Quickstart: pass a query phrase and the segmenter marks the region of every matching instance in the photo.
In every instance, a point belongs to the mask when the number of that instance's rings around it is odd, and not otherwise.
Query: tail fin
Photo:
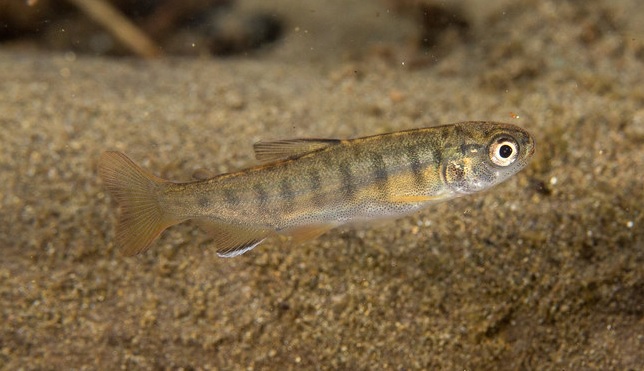
[[[167,181],[146,172],[138,166],[124,154],[119,152],[104,152],[100,158],[98,168],[99,175],[103,180],[109,193],[114,197],[121,207],[121,212],[116,231],[116,242],[122,249],[124,255],[135,255],[146,251],[158,236],[168,227],[179,222],[165,213],[158,200],[159,191]]]

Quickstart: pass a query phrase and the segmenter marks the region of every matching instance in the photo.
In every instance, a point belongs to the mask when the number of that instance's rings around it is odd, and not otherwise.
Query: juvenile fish
[[[408,130],[348,140],[328,139],[297,139],[255,143],[254,147],[256,158],[266,164],[205,179],[187,182],[173,182],[159,178],[140,168],[123,153],[106,151],[100,158],[98,170],[109,192],[121,206],[121,212],[116,231],[116,243],[121,246],[125,255],[133,255],[146,251],[152,243],[166,228],[189,219],[193,220],[213,236],[219,256],[232,258],[253,248],[273,234],[288,235],[299,241],[316,237],[333,228],[347,223],[403,216],[437,202],[485,190],[505,180],[525,167],[534,152],[534,141],[530,134],[515,125],[490,122],[465,122],[449,125]]]

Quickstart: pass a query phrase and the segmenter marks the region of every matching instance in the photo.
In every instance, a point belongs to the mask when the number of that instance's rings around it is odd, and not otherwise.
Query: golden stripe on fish
[[[534,140],[526,131],[514,125],[491,122],[467,122],[449,125],[409,130],[348,140],[328,139],[297,139],[255,143],[254,148],[257,159],[266,163],[247,169],[204,179],[206,172],[200,171],[195,181],[178,183],[160,179],[140,168],[120,152],[104,152],[99,162],[99,173],[109,191],[122,208],[117,227],[116,242],[127,256],[146,251],[161,232],[172,225],[191,219],[212,235],[220,256],[231,257],[246,252],[274,233],[293,237],[297,241],[313,238],[337,226],[353,222],[403,216],[433,203],[484,190],[505,180],[525,167],[534,152]]]

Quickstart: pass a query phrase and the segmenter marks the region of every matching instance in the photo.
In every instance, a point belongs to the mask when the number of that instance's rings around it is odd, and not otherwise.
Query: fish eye
[[[489,156],[491,161],[496,165],[504,167],[508,166],[514,162],[517,158],[519,151],[517,142],[513,139],[508,137],[501,137],[496,139],[490,144],[489,149]]]

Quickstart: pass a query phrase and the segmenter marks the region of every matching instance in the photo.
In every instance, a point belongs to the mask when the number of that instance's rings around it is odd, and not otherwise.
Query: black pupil
[[[499,150],[499,155],[503,158],[507,158],[511,156],[513,151],[512,147],[508,145],[502,145]]]

